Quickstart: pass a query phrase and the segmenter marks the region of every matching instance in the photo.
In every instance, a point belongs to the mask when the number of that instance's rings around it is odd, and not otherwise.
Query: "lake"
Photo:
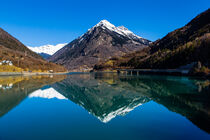
[[[69,139],[74,140],[151,140],[178,140],[182,139],[199,140],[210,140],[210,82],[207,80],[198,80],[187,77],[166,76],[146,75],[135,76],[127,75],[121,75],[113,73],[73,73],[68,75],[23,76],[4,76],[0,77],[0,140],[65,140]]]

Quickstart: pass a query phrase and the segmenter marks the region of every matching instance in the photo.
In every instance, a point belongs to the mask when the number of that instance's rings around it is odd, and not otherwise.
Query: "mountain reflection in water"
[[[107,123],[117,116],[124,116],[135,108],[148,102],[153,101],[164,106],[170,111],[175,112],[184,116],[199,128],[210,134],[210,102],[209,81],[196,80],[185,77],[161,76],[148,75],[136,76],[127,76],[109,73],[94,73],[92,74],[80,74],[64,75],[50,76],[16,77],[0,77],[0,117],[6,114],[27,97],[32,98],[42,98],[51,99],[53,98],[65,100],[69,100],[82,107],[102,122]]]

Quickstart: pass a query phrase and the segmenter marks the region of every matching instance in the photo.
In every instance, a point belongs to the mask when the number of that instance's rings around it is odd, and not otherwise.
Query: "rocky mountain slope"
[[[38,53],[41,57],[47,60],[47,59],[51,57],[52,56],[46,53]]]
[[[27,48],[26,46],[19,41],[13,37],[8,33],[2,29],[0,27],[0,61],[8,60],[12,62],[12,64],[16,66],[17,67],[21,68],[26,71],[30,70],[31,71],[46,71],[50,70],[59,71],[65,71],[65,68],[59,65],[49,62],[45,61],[41,56]]]
[[[95,70],[100,70],[109,68],[114,68],[113,63],[115,67],[122,68],[135,68],[142,69],[140,68],[159,69],[169,69],[178,68],[181,66],[189,64],[193,62],[200,61],[204,67],[209,67],[210,57],[210,48],[209,50],[210,42],[210,8],[196,17],[186,25],[183,27],[171,32],[161,39],[154,42],[150,44],[150,47],[132,54],[128,54],[120,58],[110,59],[112,60],[112,64],[108,63],[102,63],[95,66]]]
[[[50,56],[49,61],[64,65],[68,70],[75,71],[88,71],[92,69],[94,65],[98,63],[99,62],[103,62],[109,59],[114,56],[121,56],[127,53],[142,49],[148,46],[150,42],[150,41],[136,35],[135,34],[124,27],[123,26],[117,27],[105,20],[103,20],[90,29],[84,34],[78,38],[74,40],[57,52],[51,57]]]

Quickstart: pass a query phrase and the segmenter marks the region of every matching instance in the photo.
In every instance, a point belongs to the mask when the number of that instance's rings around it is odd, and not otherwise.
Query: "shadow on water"
[[[5,114],[17,105],[32,92],[48,84],[65,97],[84,108],[90,113],[96,117],[101,121],[105,123],[110,121],[118,115],[124,116],[135,108],[150,101],[153,101],[166,107],[169,111],[175,112],[184,116],[198,127],[206,132],[210,133],[210,102],[209,81],[203,81],[182,77],[146,75],[136,76],[127,76],[109,73],[95,73],[91,74],[76,74],[65,76],[54,76],[50,78],[49,76],[33,77],[7,77],[7,79],[0,78],[0,116]]]

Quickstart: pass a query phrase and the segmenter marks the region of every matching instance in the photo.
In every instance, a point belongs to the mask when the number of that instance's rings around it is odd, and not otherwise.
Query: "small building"
[[[13,64],[10,60],[9,65],[12,66],[13,66]]]
[[[12,61],[8,60],[4,60],[0,62],[0,65],[7,65],[12,66],[13,65]]]

